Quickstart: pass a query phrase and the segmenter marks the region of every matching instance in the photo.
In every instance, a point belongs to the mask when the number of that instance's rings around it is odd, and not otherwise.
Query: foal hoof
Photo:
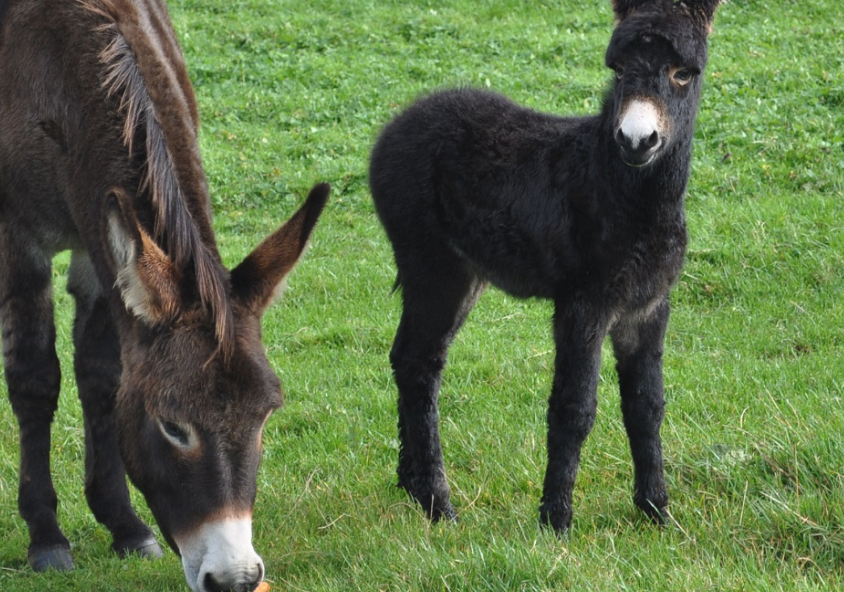
[[[72,571],[75,567],[69,547],[65,545],[55,545],[46,548],[31,550],[28,553],[28,561],[32,569],[36,572],[43,572],[50,569],[62,572]]]
[[[662,511],[646,512],[651,522],[659,527],[666,529],[673,529],[677,526],[667,509],[663,507]]]
[[[120,558],[125,558],[133,555],[138,556],[143,558],[158,559],[163,557],[163,552],[154,537],[151,536],[117,545],[116,543],[112,545],[113,550],[117,553]]]
[[[553,504],[547,503],[543,503],[540,507],[540,516],[539,520],[542,528],[552,528],[556,535],[561,538],[566,538],[568,533],[572,518],[572,511],[570,505],[558,503]]]
[[[652,523],[658,526],[666,528],[670,528],[675,526],[674,522],[669,512],[665,503],[658,505],[651,503],[648,499],[641,503],[636,502],[640,509],[642,510]]]
[[[457,514],[450,503],[445,506],[439,506],[435,508],[426,509],[426,512],[429,518],[432,523],[438,523],[442,521],[447,522],[457,522],[458,520]]]

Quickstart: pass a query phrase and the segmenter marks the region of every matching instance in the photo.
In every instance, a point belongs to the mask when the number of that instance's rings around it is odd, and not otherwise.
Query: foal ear
[[[116,278],[115,284],[128,311],[150,326],[161,324],[173,319],[179,310],[179,272],[169,258],[140,225],[128,194],[121,189],[115,187],[108,199],[107,226],[108,244],[115,268]]]
[[[726,0],[685,0],[684,4],[685,4],[695,13],[699,15],[707,26],[710,27],[717,9],[720,5],[726,3]]]
[[[285,278],[294,267],[307,246],[309,237],[327,201],[330,190],[329,184],[317,184],[312,188],[304,205],[282,226],[266,239],[231,272],[232,295],[235,300],[257,315],[261,316],[266,309],[283,291]]]
[[[622,20],[634,10],[640,6],[653,3],[653,0],[612,0],[612,3],[615,14],[618,21]]]

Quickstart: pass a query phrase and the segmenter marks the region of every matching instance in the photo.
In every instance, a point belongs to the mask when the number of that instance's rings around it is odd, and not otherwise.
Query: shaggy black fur
[[[659,431],[664,409],[662,369],[663,340],[669,316],[669,292],[681,269],[686,245],[683,199],[689,175],[693,131],[706,55],[706,37],[718,0],[679,3],[655,0],[640,2],[613,2],[619,22],[606,53],[606,64],[619,73],[598,116],[566,119],[526,109],[497,94],[469,89],[443,91],[418,101],[384,128],[371,156],[370,183],[377,212],[393,246],[403,300],[403,313],[390,357],[399,393],[399,484],[415,497],[433,520],[453,517],[439,439],[437,399],[449,345],[488,282],[518,297],[538,297],[554,299],[555,373],[548,411],[548,463],[541,507],[541,521],[562,532],[570,525],[572,490],[582,445],[594,422],[602,340],[609,332],[617,361],[623,413],[635,467],[634,502],[660,524],[668,518]],[[645,167],[625,165],[617,140],[620,113],[630,98],[653,100],[664,119],[658,155]]]

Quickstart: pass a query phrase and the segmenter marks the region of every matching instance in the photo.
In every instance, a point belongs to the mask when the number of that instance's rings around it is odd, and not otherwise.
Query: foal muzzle
[[[636,98],[625,104],[620,112],[614,134],[615,141],[619,147],[622,160],[629,166],[640,167],[646,166],[652,162],[665,144],[668,131],[660,105],[649,99]]]

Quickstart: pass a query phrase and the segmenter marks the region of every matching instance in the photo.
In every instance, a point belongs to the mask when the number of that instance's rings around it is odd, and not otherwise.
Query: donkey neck
[[[604,177],[595,182],[608,184],[610,198],[614,206],[622,211],[630,209],[655,212],[662,211],[672,212],[682,207],[683,199],[690,174],[690,167],[692,148],[692,137],[690,131],[682,131],[653,163],[644,167],[635,167],[625,164],[619,156],[619,150],[613,138],[613,127],[610,120],[602,118],[600,122],[599,141],[595,143],[593,150],[593,161],[603,164],[596,168],[596,174]]]

